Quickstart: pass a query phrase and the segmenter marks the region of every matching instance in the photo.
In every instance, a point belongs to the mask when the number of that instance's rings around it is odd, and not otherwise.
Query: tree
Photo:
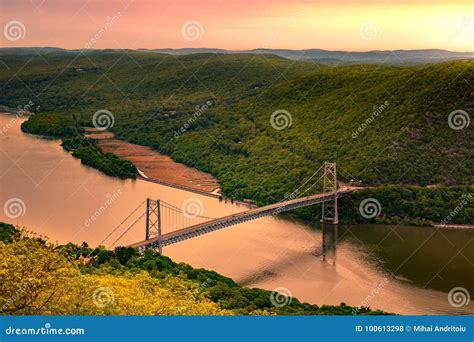
[[[36,238],[18,238],[7,244],[0,241],[0,312],[6,314],[92,315],[228,315],[233,313],[220,308],[218,304],[211,301],[196,284],[179,276],[169,276],[163,280],[153,278],[149,273],[142,271],[135,273],[128,271],[112,271],[110,266],[97,269],[91,274],[81,274],[79,262],[71,260],[63,254],[64,250]]]
[[[70,280],[79,275],[79,271],[75,262],[69,260],[52,246],[36,238],[19,238],[8,244],[0,242],[0,280],[0,311],[12,314],[36,314],[53,309],[59,304],[61,298],[68,293],[66,285]]]

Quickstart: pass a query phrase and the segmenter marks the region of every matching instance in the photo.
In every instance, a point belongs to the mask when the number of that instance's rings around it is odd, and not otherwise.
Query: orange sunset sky
[[[388,0],[384,1],[368,0],[299,1],[295,0],[196,0],[192,1],[176,0],[0,0],[0,18],[2,33],[0,43],[2,47],[37,46],[50,46],[68,48],[159,48],[206,47],[230,49],[277,48],[300,49],[314,48],[358,51],[377,50],[439,48],[456,51],[474,51],[474,0],[440,0]]]

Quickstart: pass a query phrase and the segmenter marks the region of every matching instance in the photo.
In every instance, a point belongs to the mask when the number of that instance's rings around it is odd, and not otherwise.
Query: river
[[[448,304],[448,292],[455,287],[464,287],[474,294],[474,231],[465,229],[445,229],[371,225],[367,226],[320,226],[286,216],[285,218],[261,219],[248,222],[164,248],[164,254],[179,262],[186,262],[193,266],[214,270],[237,281],[243,285],[271,290],[281,288],[301,300],[320,305],[344,303],[355,306],[365,304],[373,308],[401,314],[474,314],[474,302],[458,308]],[[158,198],[179,207],[189,198],[198,199],[203,205],[205,216],[218,217],[245,210],[244,206],[221,202],[216,199],[144,181],[121,180],[107,176],[82,164],[61,148],[58,140],[48,140],[21,133],[20,124],[26,119],[2,114],[0,120],[0,206],[13,198],[22,200],[24,210],[19,217],[0,209],[0,221],[17,224],[59,243],[86,241],[93,246],[100,243],[111,248],[113,241],[123,232],[124,226],[103,242],[110,231],[147,197]],[[121,245],[144,239],[144,222],[140,222],[120,240]]]

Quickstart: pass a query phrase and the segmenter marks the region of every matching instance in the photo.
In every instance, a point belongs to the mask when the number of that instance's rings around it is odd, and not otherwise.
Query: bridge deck
[[[149,247],[161,247],[175,243],[217,230],[244,222],[266,216],[274,215],[283,212],[311,205],[330,201],[334,199],[334,193],[323,193],[287,201],[247,210],[242,212],[226,216],[213,220],[198,224],[169,233],[164,234],[160,237],[153,238],[148,240],[144,240],[130,245],[130,247],[138,248]],[[337,191],[337,197],[343,197],[354,191],[352,188],[344,188]]]

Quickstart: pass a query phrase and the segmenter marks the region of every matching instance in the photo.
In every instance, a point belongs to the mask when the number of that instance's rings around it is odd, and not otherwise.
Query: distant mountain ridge
[[[173,55],[184,55],[208,53],[217,54],[271,54],[292,60],[305,61],[311,61],[325,64],[334,65],[373,64],[408,65],[445,62],[445,61],[467,59],[474,59],[474,52],[455,52],[446,50],[438,49],[402,50],[376,50],[363,52],[343,51],[332,51],[320,49],[291,50],[289,49],[263,49],[263,48],[248,50],[229,50],[213,48],[183,48],[177,49],[165,48],[163,49],[139,49],[135,50],[123,49],[125,51],[139,51],[145,53],[157,53]],[[120,51],[120,49],[80,49],[70,50],[52,47],[32,47],[30,48],[0,48],[0,55],[7,55],[16,54],[20,55],[39,54],[72,54],[81,52],[94,53]]]

